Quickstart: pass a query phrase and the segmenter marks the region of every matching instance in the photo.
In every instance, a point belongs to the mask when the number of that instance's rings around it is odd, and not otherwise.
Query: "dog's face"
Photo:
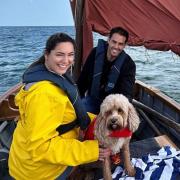
[[[139,119],[137,114],[134,108],[131,103],[129,103],[128,99],[124,96],[121,94],[113,94],[108,96],[107,96],[102,103],[100,109],[100,114],[97,116],[99,116],[98,121],[100,121],[99,124],[101,127],[103,126],[104,131],[110,131],[122,129],[128,127],[133,133],[138,127],[139,123]]]
[[[107,129],[111,131],[116,130],[118,130],[127,127],[128,109],[128,105],[127,107],[128,100],[121,95],[110,95],[108,96],[107,96],[101,105],[100,112],[102,116],[105,121],[105,125]]]

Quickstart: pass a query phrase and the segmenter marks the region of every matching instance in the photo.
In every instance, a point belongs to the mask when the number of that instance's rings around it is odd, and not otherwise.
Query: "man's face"
[[[108,39],[108,45],[107,56],[109,61],[113,61],[122,51],[125,47],[126,43],[125,44],[126,38],[126,37],[121,35],[117,33],[114,33],[110,39]]]

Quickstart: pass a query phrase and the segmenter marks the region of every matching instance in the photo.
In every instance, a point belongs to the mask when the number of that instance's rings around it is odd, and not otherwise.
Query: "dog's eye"
[[[107,111],[106,114],[108,116],[112,114],[112,112],[111,111]]]
[[[123,110],[120,108],[118,108],[118,113],[123,113]]]

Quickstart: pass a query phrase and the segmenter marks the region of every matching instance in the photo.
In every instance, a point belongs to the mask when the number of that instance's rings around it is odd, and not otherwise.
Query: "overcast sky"
[[[68,25],[72,26],[74,25],[70,6],[69,1],[70,0],[0,0],[0,26],[70,26]]]

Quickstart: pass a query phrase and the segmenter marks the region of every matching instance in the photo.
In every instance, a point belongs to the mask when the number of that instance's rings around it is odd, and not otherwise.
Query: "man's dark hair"
[[[126,37],[125,44],[128,40],[129,36],[128,30],[127,32],[124,28],[120,27],[116,27],[112,28],[109,34],[109,40],[115,32],[116,33],[117,33],[125,37]]]

